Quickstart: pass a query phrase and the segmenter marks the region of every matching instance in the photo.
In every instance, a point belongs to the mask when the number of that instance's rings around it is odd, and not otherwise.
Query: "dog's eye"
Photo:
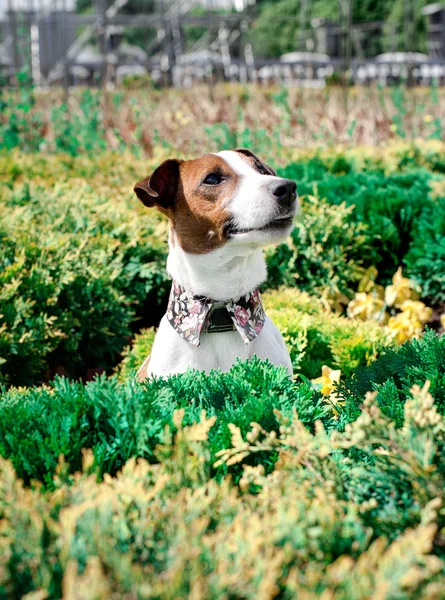
[[[255,165],[259,173],[263,175],[267,175],[269,174],[265,167],[260,163],[258,162],[256,162]]]
[[[203,181],[204,184],[209,185],[216,185],[220,184],[223,180],[222,176],[220,174],[216,173],[211,173],[207,175]]]

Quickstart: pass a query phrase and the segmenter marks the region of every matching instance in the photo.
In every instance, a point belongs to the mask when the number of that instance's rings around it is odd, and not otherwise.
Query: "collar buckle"
[[[208,317],[205,332],[208,333],[218,333],[231,331],[235,331],[236,328],[230,315],[226,307],[225,306],[221,307],[217,307],[211,310]]]

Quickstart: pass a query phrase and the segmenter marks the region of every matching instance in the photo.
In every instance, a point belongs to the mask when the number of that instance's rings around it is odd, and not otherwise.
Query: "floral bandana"
[[[200,336],[203,331],[212,331],[209,326],[209,314],[214,304],[219,302],[203,296],[191,296],[174,280],[172,287],[166,314],[168,321],[181,337],[196,347],[200,346]],[[239,333],[246,344],[258,336],[262,329],[265,321],[265,314],[259,290],[255,290],[235,301],[231,299],[223,302],[227,311],[233,322],[234,327]],[[215,327],[213,331],[219,330]]]

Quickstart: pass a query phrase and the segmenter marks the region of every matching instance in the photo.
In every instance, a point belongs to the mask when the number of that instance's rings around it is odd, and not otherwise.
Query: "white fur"
[[[282,336],[273,322],[267,316],[262,332],[250,344],[245,344],[237,331],[207,334],[202,334],[199,348],[194,346],[182,338],[173,328],[164,316],[161,322],[153,346],[147,374],[159,376],[185,372],[188,367],[207,372],[216,369],[228,371],[237,358],[244,360],[251,358],[255,355],[262,359],[268,359],[274,365],[284,365],[292,376],[292,368],[290,358]]]
[[[279,241],[290,232],[291,226],[285,232],[255,231],[237,234],[223,246],[209,253],[196,255],[184,252],[173,232],[170,236],[167,268],[169,275],[193,295],[202,295],[218,300],[236,299],[255,289],[266,279],[267,271],[261,247],[270,243]],[[291,376],[292,370],[290,358],[282,336],[271,320],[267,318],[261,333],[250,344],[245,344],[237,331],[211,334],[203,333],[197,348],[182,338],[173,328],[164,315],[156,336],[148,366],[144,363],[142,376],[163,376],[183,372],[189,367],[208,372],[213,369],[228,371],[237,358],[244,360],[255,356],[270,360],[272,364],[285,366]],[[263,227],[279,215],[277,200],[269,191],[269,185],[279,178],[258,174],[237,152],[226,151],[218,153],[239,176],[240,182],[233,197],[227,199],[227,207],[239,228]]]
[[[259,174],[244,158],[242,154],[234,151],[223,151],[218,153],[239,177],[240,183],[233,198],[228,201],[227,208],[238,227],[246,229],[262,228],[280,215],[280,209],[276,199],[270,192],[270,186],[281,179],[275,176]],[[290,226],[286,232],[270,230],[266,231],[251,231],[247,233],[237,233],[229,243],[244,246],[256,247],[260,248],[277,242],[290,233],[292,226]],[[295,216],[296,208],[289,209],[289,216]]]
[[[231,241],[220,248],[205,254],[190,254],[183,251],[176,237],[172,231],[169,241],[170,250],[167,262],[167,270],[169,275],[187,290],[191,291],[195,295],[203,295],[218,300],[236,299],[259,286],[267,278],[267,271],[261,248],[255,246],[251,247],[241,246]]]

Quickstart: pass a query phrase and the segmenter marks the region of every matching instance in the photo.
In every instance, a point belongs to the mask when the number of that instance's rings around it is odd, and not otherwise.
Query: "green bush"
[[[2,317],[0,332],[0,381],[23,385],[35,382],[61,371],[73,376],[85,375],[87,370],[114,366],[121,351],[130,336],[137,319],[150,325],[159,313],[168,291],[169,285],[165,271],[166,243],[163,238],[164,227],[161,223],[161,236],[156,235],[160,224],[156,218],[140,215],[137,204],[128,194],[117,201],[94,191],[85,181],[73,186],[70,181],[50,189],[41,186],[31,187],[27,184],[3,187],[0,208],[0,313]]]
[[[437,410],[441,415],[445,415],[445,335],[439,336],[429,329],[420,340],[414,339],[395,349],[388,349],[372,365],[358,368],[353,375],[339,385],[339,395],[345,403],[340,417],[345,423],[357,417],[361,409],[361,398],[368,392],[373,391],[377,392],[377,402],[384,414],[394,420],[399,427],[403,424],[404,414],[404,405],[413,385],[423,386],[426,381],[430,381],[430,391],[436,401]]]
[[[363,258],[370,246],[370,240],[366,225],[359,223],[350,223],[350,216],[353,209],[343,204],[336,206],[310,196],[303,199],[300,214],[297,218],[294,229],[287,242],[276,247],[266,249],[266,257],[268,269],[268,279],[265,287],[269,286],[292,285],[311,294],[324,296],[330,299],[351,298],[363,273]]]
[[[415,224],[412,244],[405,260],[407,268],[407,274],[421,285],[423,297],[433,303],[445,302],[445,197],[437,198],[437,199],[425,208],[420,219]]]
[[[246,403],[247,417],[256,420],[261,400],[281,409],[270,414],[279,429],[264,427],[262,422],[243,428],[231,424],[228,444],[219,443],[218,468],[244,468],[237,487],[228,476],[218,482],[214,479],[215,439],[227,412],[198,416],[197,405],[174,412],[167,427],[159,423],[158,446],[153,451],[155,464],[131,459],[116,478],[106,477],[98,484],[93,454],[84,451],[82,472],[72,476],[67,464],[61,460],[50,490],[24,487],[8,461],[0,460],[0,512],[2,520],[0,586],[1,598],[19,598],[32,593],[53,598],[79,597],[89,600],[111,596],[162,599],[182,597],[213,598],[334,598],[342,600],[361,600],[379,596],[411,600],[441,597],[445,580],[444,543],[444,460],[445,424],[426,389],[415,388],[405,404],[404,427],[398,428],[380,410],[371,396],[364,400],[361,415],[345,432],[328,434],[320,424],[309,430],[291,409],[312,405],[289,394],[291,385],[284,372],[254,363],[237,367],[227,380],[236,397],[252,376],[273,381],[272,402],[267,394]],[[104,402],[118,401],[109,418],[125,411],[132,389],[127,386],[125,398],[115,381],[100,380],[85,387],[82,398],[96,397],[89,413],[100,415]],[[57,382],[53,390],[53,407],[62,406],[81,391],[66,382]],[[37,404],[38,395],[50,402],[50,390],[29,390],[23,397],[16,391],[15,405]],[[194,385],[192,376],[173,377],[174,382]],[[133,423],[122,420],[122,428],[129,436]],[[276,464],[271,474],[259,464],[259,456],[264,464]],[[154,430],[151,424],[144,437],[146,446]],[[5,400],[11,411],[14,397],[10,391]],[[218,378],[207,378],[216,394]],[[198,418],[190,425],[189,410]],[[203,389],[204,377],[193,391]],[[309,420],[320,415],[315,410]],[[141,386],[132,393],[142,394]]]
[[[445,302],[445,235],[428,240],[426,240],[412,247],[406,259],[407,269],[407,274],[421,286],[423,298],[432,303]]]
[[[360,277],[360,268],[376,267],[378,271],[378,282],[387,286],[399,265],[406,264],[408,273],[422,286],[424,300],[434,304],[444,301],[445,241],[444,198],[433,198],[431,192],[431,173],[423,169],[399,174],[386,174],[382,171],[359,172],[351,159],[336,154],[326,158],[315,157],[302,164],[291,163],[279,173],[298,182],[299,193],[303,198],[301,214],[288,242],[267,252],[271,286],[294,285],[311,293],[323,294],[335,298],[343,294],[350,298]]]
[[[202,409],[209,415],[218,414],[218,426],[212,429],[209,441],[213,457],[221,449],[229,446],[231,437],[227,424],[232,422],[246,431],[253,420],[269,430],[278,429],[278,423],[274,411],[278,409],[290,416],[294,408],[299,412],[300,418],[310,426],[327,413],[327,407],[308,383],[297,384],[290,382],[285,368],[275,368],[256,359],[248,363],[234,365],[229,373],[214,372],[211,376],[191,371],[183,375],[151,381],[143,385],[132,383],[119,384],[116,379],[101,377],[85,385],[59,378],[49,386],[19,390],[13,388],[2,396],[0,403],[0,455],[10,458],[19,476],[28,482],[34,478],[49,484],[56,468],[59,455],[63,454],[73,470],[81,468],[81,448],[92,448],[98,472],[115,474],[130,457],[143,457],[153,461],[155,448],[162,440],[165,425],[172,424],[173,412],[180,407],[185,409],[185,423],[190,424],[199,420]],[[224,465],[220,473],[228,471]]]
[[[277,292],[269,292],[263,296],[267,313],[281,331],[289,350],[295,373],[300,374],[312,379],[320,376],[323,364],[341,371],[343,376],[349,376],[359,366],[369,365],[387,348],[394,344],[385,329],[375,323],[361,321],[340,316],[327,310],[320,301],[294,289],[284,289]]]
[[[299,193],[303,195],[314,195],[325,200],[330,204],[338,207],[346,222],[351,227],[356,227],[358,223],[364,227],[365,242],[362,246],[361,261],[364,267],[375,266],[379,272],[381,283],[387,284],[396,270],[402,263],[416,237],[419,219],[434,208],[434,202],[430,196],[430,182],[431,174],[423,170],[408,173],[387,175],[380,172],[348,172],[340,175],[336,174],[336,163],[331,166],[331,172],[319,173],[319,177],[297,177],[302,169],[291,164],[284,171],[285,176],[295,179],[298,183]],[[344,205],[351,209],[348,214],[344,214]],[[342,165],[342,170],[348,170]]]
[[[105,154],[96,157],[60,155],[56,157],[21,153],[0,156],[0,170],[2,174],[0,210],[0,363],[0,380],[12,384],[28,384],[48,380],[56,373],[83,377],[100,368],[110,371],[118,361],[122,350],[136,330],[157,324],[162,314],[170,285],[165,272],[167,225],[155,212],[144,209],[131,194],[131,184],[166,156],[164,150],[150,164],[129,155]],[[385,280],[405,261],[406,273],[422,286],[425,299],[433,304],[443,301],[444,240],[443,198],[433,199],[429,193],[428,174],[424,171],[388,176],[382,172],[360,173],[357,169],[378,164],[376,156],[331,152],[326,154],[309,155],[300,163],[293,163],[281,173],[297,179],[303,192],[316,189],[328,197],[326,201],[309,196],[304,199],[302,212],[288,241],[266,252],[270,276],[265,287],[292,286],[329,299],[337,308],[353,296],[364,268],[371,264],[378,267],[380,280]],[[425,149],[413,158],[406,149],[390,158],[397,168],[427,161]]]
[[[155,327],[142,330],[139,334],[136,334],[131,344],[125,348],[122,353],[123,359],[116,369],[121,380],[125,380],[129,377],[134,377],[135,374],[142,365],[145,359],[150,355],[152,346],[155,338],[156,332]]]
[[[417,139],[415,143],[395,142],[375,147],[369,146],[357,146],[309,149],[298,154],[296,160],[290,160],[287,166],[278,168],[279,175],[288,176],[302,182],[309,186],[314,182],[320,181],[329,174],[336,175],[343,175],[361,172],[369,172],[374,175],[394,175],[400,173],[410,173],[420,168],[438,175],[445,173],[443,143],[431,140],[425,141]]]
[[[384,150],[307,153],[300,158],[289,146],[284,154],[296,160],[280,173],[298,180],[304,210],[288,242],[266,252],[271,276],[267,286],[293,286],[263,294],[267,312],[283,332],[298,379],[291,382],[285,370],[255,359],[234,365],[229,373],[188,373],[138,384],[132,376],[151,350],[155,330],[144,330],[125,351],[118,377],[101,376],[86,384],[60,377],[40,388],[0,388],[0,599],[14,598],[209,598],[330,598],[350,600],[379,597],[409,599],[442,597],[445,583],[445,339],[428,330],[424,337],[395,348],[382,327],[341,317],[328,308],[352,296],[365,266],[376,266],[383,284],[400,266],[423,287],[423,296],[433,302],[444,301],[445,201],[429,192],[434,178],[442,186],[443,145]],[[11,113],[11,104],[3,104],[2,144],[37,149],[45,144],[68,153],[55,157],[14,153],[0,157],[0,384],[25,384],[48,379],[57,371],[76,377],[101,367],[111,370],[135,330],[157,323],[170,285],[165,273],[166,222],[140,207],[131,194],[131,185],[163,160],[172,147],[156,150],[150,164],[129,155],[76,156],[80,147],[90,153],[105,148],[102,116],[96,95],[81,100],[81,113],[68,121],[65,107],[55,108],[49,120],[36,110]],[[238,131],[214,125],[206,143],[219,144],[236,138],[270,151],[277,143],[266,128],[258,130],[244,124]],[[332,398],[325,398],[307,378],[319,377],[323,363],[341,370],[344,378]],[[272,91],[274,102],[290,120],[292,99],[288,93]],[[147,136],[139,124],[134,135],[127,132],[126,146]],[[120,133],[107,124],[108,138],[121,147]],[[50,121],[52,134],[45,136],[39,128]]]

